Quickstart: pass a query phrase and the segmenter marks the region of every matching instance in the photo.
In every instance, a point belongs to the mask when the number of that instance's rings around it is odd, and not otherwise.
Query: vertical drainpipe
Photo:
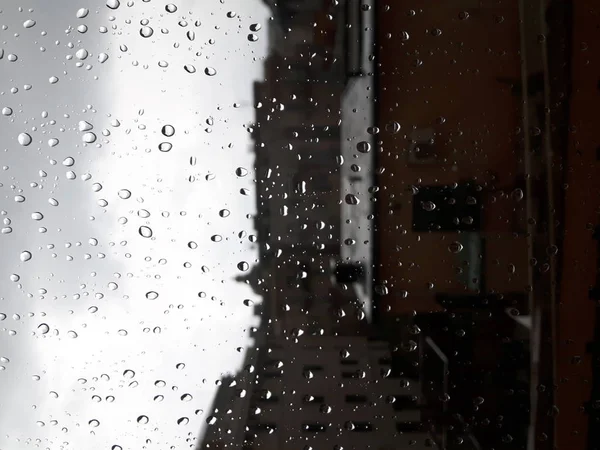
[[[555,248],[557,240],[555,229],[556,206],[555,201],[553,168],[554,154],[551,137],[552,133],[551,110],[550,80],[547,38],[541,45],[541,51],[544,87],[543,101],[544,105],[544,128],[543,132],[546,184],[548,235],[547,243],[550,247]],[[552,379],[555,383],[557,379],[556,349],[557,345],[557,269],[558,259],[551,254],[550,271],[549,301],[551,349],[551,363]],[[548,31],[545,16],[546,16],[547,0],[540,0],[539,8],[540,34],[547,37]],[[556,426],[552,424],[552,442],[556,443]]]
[[[521,69],[522,101],[522,107],[524,142],[524,157],[526,206],[528,261],[532,260],[534,256],[534,242],[533,237],[535,230],[535,223],[531,223],[529,219],[533,216],[532,181],[532,165],[531,144],[529,135],[530,123],[529,119],[530,109],[528,95],[527,41],[526,32],[525,0],[519,0],[519,22]],[[535,442],[535,428],[537,413],[537,395],[539,351],[539,343],[540,315],[535,300],[533,285],[533,266],[529,263],[527,277],[529,289],[528,298],[529,308],[532,319],[532,327],[530,333],[530,419],[527,449],[533,450]]]

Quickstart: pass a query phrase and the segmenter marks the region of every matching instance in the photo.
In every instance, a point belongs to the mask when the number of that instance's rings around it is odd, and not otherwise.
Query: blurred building
[[[263,348],[255,365],[248,364],[236,379],[226,378],[207,423],[207,433],[200,448],[205,449],[223,448],[250,449],[336,448],[353,450],[366,449],[394,449],[407,447],[421,449],[432,445],[423,432],[417,405],[419,387],[406,378],[393,376],[389,346],[386,342],[374,341],[361,337],[300,336],[293,340],[269,343]]]
[[[263,296],[267,309],[265,319],[271,320],[270,333],[285,335],[297,328],[310,332],[323,329],[328,334],[332,332],[333,312],[328,298],[332,287],[330,264],[339,258],[340,226],[340,159],[340,103],[345,83],[345,69],[343,61],[343,32],[338,33],[343,10],[342,5],[331,9],[331,3],[322,1],[279,1],[273,8],[275,20],[269,24],[271,51],[265,62],[265,81],[255,84],[256,118],[253,134],[256,143],[257,213],[255,222],[260,250],[260,261],[250,278]],[[332,12],[332,21],[326,18]]]

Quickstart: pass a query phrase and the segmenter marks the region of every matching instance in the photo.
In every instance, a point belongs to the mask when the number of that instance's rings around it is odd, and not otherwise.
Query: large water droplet
[[[182,417],[178,419],[177,422],[178,425],[182,425],[183,426],[188,424],[189,422],[189,418],[185,417]]]
[[[23,251],[20,255],[20,260],[24,262],[31,260],[32,256],[31,252],[27,251]]]
[[[162,127],[161,131],[164,136],[169,137],[173,136],[175,133],[175,129],[172,125],[168,125],[168,124]]]
[[[142,37],[147,38],[151,37],[153,34],[153,30],[151,27],[147,26],[143,26],[140,30],[140,34]]]
[[[17,139],[19,144],[23,146],[27,146],[31,144],[32,140],[32,138],[29,134],[24,132],[19,134]]]
[[[345,197],[345,202],[349,205],[357,205],[361,202],[360,201],[357,196],[356,196],[353,194],[347,194]]]
[[[170,13],[175,13],[177,10],[177,6],[171,3],[172,4],[168,4],[165,6],[165,10]]]
[[[211,67],[206,67],[204,71],[207,76],[212,76],[216,75],[217,72],[216,69],[215,69]]]
[[[38,325],[38,331],[43,335],[48,333],[50,329],[50,327],[45,323],[40,323],[42,324]]]
[[[97,138],[94,132],[88,132],[84,134],[83,134],[82,138],[83,142],[88,143],[88,144],[91,143],[95,142]]]
[[[237,264],[237,268],[241,271],[246,271],[249,269],[249,265],[247,262],[243,261],[242,261]]]
[[[120,7],[120,1],[118,0],[107,0],[106,5],[109,8],[114,10]]]
[[[118,191],[118,196],[122,199],[129,199],[131,196],[132,195],[130,191],[126,189],[122,189]]]
[[[186,64],[188,65],[184,65],[184,70],[189,73],[194,73],[196,72],[196,68],[192,65],[190,64]]]
[[[31,28],[35,26],[36,25],[36,21],[31,19],[27,19],[23,24],[23,27],[27,29],[27,28]]]
[[[137,423],[143,425],[148,423],[149,422],[149,418],[145,415],[140,415],[137,419]]]
[[[98,56],[98,60],[100,63],[104,63],[109,57],[108,54],[104,53],[100,53]]]
[[[101,424],[100,423],[97,419],[93,419],[88,422],[89,426],[93,427],[97,427]]]
[[[148,291],[146,294],[146,298],[150,300],[156,300],[159,296],[159,294],[155,291]]]
[[[84,18],[89,14],[89,10],[86,8],[80,8],[76,13],[76,17],[82,19],[80,18]]]
[[[184,394],[180,397],[181,401],[188,402],[192,400],[193,398],[191,394],[187,393],[185,394]]]
[[[159,144],[159,150],[162,152],[169,152],[172,148],[172,144],[169,142],[163,142]]]
[[[153,232],[151,228],[147,226],[140,226],[139,230],[139,234],[143,237],[146,238],[150,238],[153,236]]]

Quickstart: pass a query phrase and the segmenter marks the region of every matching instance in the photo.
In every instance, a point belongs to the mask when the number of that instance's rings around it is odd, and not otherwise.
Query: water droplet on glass
[[[162,402],[164,400],[164,396],[162,395],[156,395],[153,400],[156,402]]]
[[[171,3],[165,6],[165,10],[170,13],[175,13],[177,10],[177,6]]]
[[[394,121],[390,123],[385,126],[386,131],[387,131],[392,134],[396,134],[400,131],[401,127],[399,123]]]
[[[28,251],[22,251],[20,255],[20,260],[24,262],[31,260],[32,256],[32,254]]]
[[[361,202],[360,201],[354,194],[346,194],[345,198],[345,202],[349,205],[357,205]]]
[[[92,132],[88,132],[84,134],[83,134],[82,138],[83,142],[87,143],[91,143],[95,142],[97,138],[95,134]]]
[[[196,72],[196,68],[192,65],[190,64],[186,64],[188,65],[184,65],[184,70],[189,73],[194,73]]]
[[[82,19],[80,18],[84,18],[88,15],[89,11],[87,8],[80,8],[76,13],[76,17]]]
[[[120,5],[120,1],[118,0],[107,0],[106,5],[109,8],[114,10],[118,8]]]
[[[98,55],[98,59],[99,63],[103,63],[109,58],[108,54],[104,53],[101,53]]]
[[[159,380],[155,381],[154,385],[158,387],[164,387],[166,386],[166,382],[162,380]]]
[[[143,425],[148,423],[149,422],[149,418],[145,415],[140,415],[137,419],[137,423],[139,424],[143,424]]]
[[[123,377],[127,379],[131,379],[135,376],[135,372],[132,370],[128,369],[123,372]]]
[[[369,153],[371,149],[371,145],[367,142],[366,141],[362,141],[357,144],[357,150],[361,153]]]
[[[217,72],[216,69],[215,69],[211,67],[206,67],[204,71],[207,76],[212,76],[216,75]]]
[[[27,28],[31,28],[35,26],[36,25],[36,21],[31,19],[27,19],[23,24],[23,27],[27,29]]]
[[[100,423],[97,419],[93,419],[88,422],[89,426],[93,427],[97,427],[101,424]]]
[[[131,193],[129,190],[125,189],[122,189],[118,191],[118,196],[122,199],[128,199],[131,197]]]
[[[161,130],[162,134],[167,137],[170,137],[174,135],[175,133],[175,128],[171,125],[164,125]]]
[[[86,121],[82,120],[78,122],[78,130],[81,132],[85,132],[89,131],[93,129],[93,125]]]
[[[37,327],[40,333],[43,334],[43,335],[48,333],[50,329],[48,325],[45,323],[41,323],[43,324],[38,325],[38,327]]]
[[[54,147],[58,145],[59,144],[59,140],[56,138],[52,138],[47,141],[49,147]]]
[[[4,116],[8,116],[12,115],[13,111],[12,108],[8,107],[3,107],[2,109],[2,113]]]
[[[193,398],[191,394],[187,393],[188,394],[184,394],[180,397],[181,401],[188,402],[192,400]]]
[[[258,40],[258,36],[256,34],[252,33],[251,33],[247,35],[247,37],[248,41],[253,42],[259,41]]]
[[[247,175],[248,173],[247,169],[246,169],[242,167],[238,167],[235,172],[238,177],[243,177]]]
[[[256,32],[260,30],[262,28],[260,24],[258,23],[253,23],[255,24],[251,24],[249,28],[251,31]]]
[[[448,249],[451,253],[460,253],[463,249],[464,248],[462,244],[460,242],[456,241],[449,244]]]
[[[79,48],[75,54],[76,57],[81,60],[85,60],[89,55],[88,51],[85,49],[81,48],[80,50]]]
[[[147,238],[151,238],[153,234],[153,232],[151,228],[147,226],[140,226],[139,231],[139,233],[142,237]]]
[[[146,298],[150,300],[156,300],[159,296],[159,294],[155,291],[148,291],[146,294]]]
[[[247,262],[243,261],[242,261],[237,264],[237,268],[241,271],[246,271],[249,269],[249,265]]]
[[[185,367],[185,363],[179,363],[174,367],[179,370],[183,370]]]
[[[77,338],[78,336],[77,332],[73,331],[74,330],[69,330],[67,333],[68,336],[73,339]]]
[[[178,419],[177,422],[178,425],[182,425],[183,426],[188,424],[189,422],[189,418],[185,417],[182,417]]]
[[[153,34],[153,30],[151,27],[147,26],[143,26],[140,30],[140,34],[142,37],[147,38],[151,37]]]
[[[20,133],[17,139],[19,144],[23,146],[27,146],[31,144],[32,140],[31,136],[27,133]]]
[[[18,282],[20,280],[20,276],[17,274],[11,274],[10,276],[10,280],[13,282]]]
[[[159,150],[162,152],[169,152],[172,148],[172,144],[169,142],[163,142],[159,144]]]
[[[434,202],[430,201],[426,201],[421,203],[421,205],[424,210],[430,212],[435,210],[436,209],[436,205]]]
[[[222,236],[218,235],[214,235],[210,237],[213,242],[221,242],[222,240]]]
[[[58,200],[57,200],[54,198],[50,198],[49,197],[48,202],[51,206],[58,206],[59,204]]]
[[[225,218],[228,217],[230,215],[230,211],[226,209],[223,209],[219,211],[220,218],[221,217]]]

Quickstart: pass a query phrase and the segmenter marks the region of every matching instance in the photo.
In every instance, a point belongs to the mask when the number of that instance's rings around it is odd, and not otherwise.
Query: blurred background
[[[0,5],[0,212],[2,216],[0,270],[0,449],[101,449],[380,450],[595,449],[600,447],[598,228],[600,178],[596,176],[600,145],[594,129],[600,66],[595,48],[600,16],[590,0],[470,0],[437,4],[368,0],[230,0],[172,3],[154,0],[84,0],[80,2],[28,0]]]

